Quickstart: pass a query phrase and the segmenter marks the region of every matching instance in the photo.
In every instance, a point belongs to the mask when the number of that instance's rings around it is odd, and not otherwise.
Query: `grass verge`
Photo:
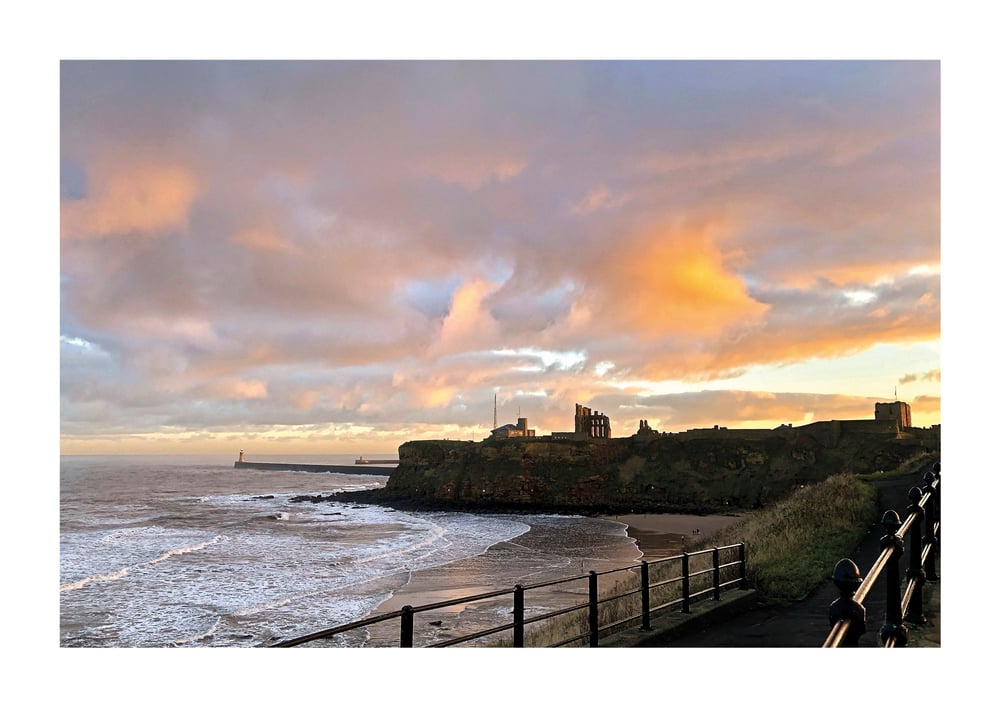
[[[873,486],[852,474],[840,474],[798,489],[784,499],[765,509],[751,513],[739,522],[706,539],[705,546],[720,545],[743,541],[748,544],[747,573],[749,582],[769,598],[783,600],[797,600],[805,596],[829,577],[836,562],[854,552],[869,526],[878,517],[877,494]]]

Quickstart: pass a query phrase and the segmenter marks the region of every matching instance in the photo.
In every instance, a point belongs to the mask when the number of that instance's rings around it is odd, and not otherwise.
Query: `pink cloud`
[[[120,166],[103,166],[88,173],[87,196],[80,200],[64,201],[61,206],[61,230],[63,238],[80,238],[124,235],[134,233],[149,235],[172,229],[182,229],[187,227],[190,209],[197,194],[197,180],[192,172],[178,165],[158,164],[133,164]]]

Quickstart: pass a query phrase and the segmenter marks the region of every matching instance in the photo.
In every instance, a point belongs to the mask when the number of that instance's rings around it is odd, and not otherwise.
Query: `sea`
[[[59,516],[59,646],[65,648],[161,648],[262,647],[399,608],[403,602],[417,605],[634,564],[641,555],[622,522],[580,516],[412,512],[345,500],[302,501],[295,498],[382,487],[389,475],[370,475],[234,468],[235,456],[61,456],[60,461]],[[459,605],[417,623],[415,641],[430,641],[509,621],[509,600]],[[348,648],[392,646],[398,643],[398,621],[391,630],[359,630],[307,646]],[[247,460],[352,465],[355,455],[259,455]],[[555,604],[557,597],[538,595],[532,601]],[[395,457],[374,452],[369,458]]]

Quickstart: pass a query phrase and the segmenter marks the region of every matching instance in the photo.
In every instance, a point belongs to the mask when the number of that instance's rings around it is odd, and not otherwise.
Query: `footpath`
[[[829,606],[840,594],[830,580],[800,601],[784,603],[771,601],[752,590],[731,590],[723,593],[720,601],[704,600],[691,605],[691,613],[672,612],[653,618],[649,632],[633,629],[601,640],[604,647],[821,647],[830,631]],[[920,626],[908,624],[907,647],[940,647],[940,581],[924,583],[922,598],[926,622]],[[908,493],[913,486],[923,487],[922,475],[927,469],[923,467],[913,474],[874,482],[879,494],[879,509],[894,510],[903,518],[909,502]],[[885,621],[886,591],[883,573],[870,590],[864,603],[866,611],[866,630],[859,640],[858,647],[880,647],[879,633]],[[880,523],[881,511],[878,521],[871,526],[858,549],[851,557],[865,576],[880,554],[880,540],[886,534]],[[910,551],[908,546],[899,565],[904,575]],[[940,562],[936,564],[940,575]]]

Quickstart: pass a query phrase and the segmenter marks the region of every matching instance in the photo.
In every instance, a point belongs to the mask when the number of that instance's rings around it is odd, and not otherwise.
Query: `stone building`
[[[606,439],[611,437],[611,426],[608,416],[576,403],[574,432],[552,432],[552,437],[556,439],[576,439],[580,440],[593,439]]]
[[[659,436],[659,432],[649,426],[648,420],[643,419],[639,421],[639,426],[637,431],[633,436],[637,438],[642,439],[657,437]]]
[[[900,401],[896,401],[889,403],[876,403],[874,415],[876,420],[895,420],[898,431],[912,427],[911,410],[908,403]]]
[[[512,424],[503,425],[491,431],[491,437],[495,439],[502,439],[518,437],[535,437],[535,430],[527,428],[527,418],[519,417],[516,425]]]

